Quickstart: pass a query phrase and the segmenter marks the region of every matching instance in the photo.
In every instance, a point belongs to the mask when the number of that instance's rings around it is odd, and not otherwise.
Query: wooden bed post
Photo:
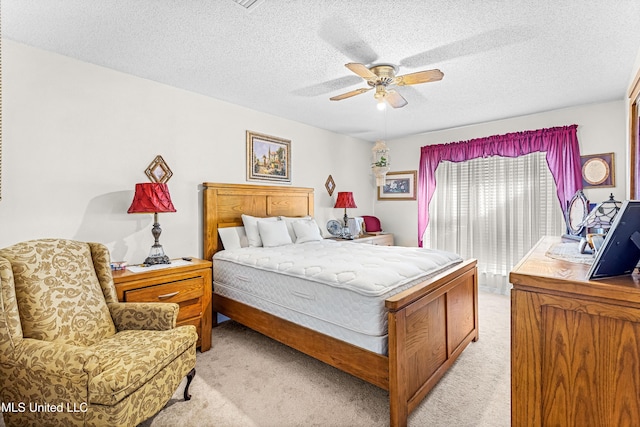
[[[390,414],[390,427],[403,427],[407,425],[408,411],[407,403],[406,376],[407,371],[405,346],[401,343],[406,343],[406,320],[404,311],[396,312],[389,311],[388,316],[388,338],[389,370],[389,392]]]

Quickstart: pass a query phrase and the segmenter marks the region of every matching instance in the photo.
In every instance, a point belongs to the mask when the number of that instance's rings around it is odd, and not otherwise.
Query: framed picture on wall
[[[583,183],[583,188],[610,187],[615,187],[614,158],[614,153],[605,153],[601,154],[585,155],[580,157]]]
[[[416,194],[417,171],[403,171],[399,172],[387,172],[384,185],[378,187],[378,200],[416,200]]]
[[[247,159],[247,181],[261,181],[287,183],[291,183],[291,141],[284,139],[262,134],[246,131],[246,137],[247,151],[246,155]]]

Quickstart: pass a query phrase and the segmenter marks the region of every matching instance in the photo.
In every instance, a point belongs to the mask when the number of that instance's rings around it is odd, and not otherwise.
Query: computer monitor
[[[587,280],[632,274],[640,259],[640,200],[628,200],[623,203],[612,224],[600,248],[596,253],[595,259],[587,275]]]

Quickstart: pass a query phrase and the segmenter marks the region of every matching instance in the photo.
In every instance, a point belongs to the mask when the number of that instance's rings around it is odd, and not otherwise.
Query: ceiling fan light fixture
[[[382,111],[386,110],[386,105],[387,105],[384,99],[379,99],[376,106],[377,110]]]
[[[349,63],[344,65],[351,71],[364,79],[369,87],[358,89],[339,95],[330,98],[330,100],[335,101],[349,98],[375,88],[374,98],[379,102],[384,101],[388,102],[391,107],[396,108],[401,108],[407,105],[407,100],[399,93],[395,89],[387,90],[388,87],[397,86],[406,86],[442,80],[444,75],[439,69],[428,70],[397,76],[398,67],[391,64],[379,64],[368,67],[363,64],[357,63]]]

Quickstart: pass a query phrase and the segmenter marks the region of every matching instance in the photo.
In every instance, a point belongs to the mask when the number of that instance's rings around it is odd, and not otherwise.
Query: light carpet
[[[190,387],[192,398],[189,402],[181,399],[185,380],[167,404],[156,416],[141,425],[147,427],[180,426],[218,426],[223,427],[250,426],[386,426],[389,422],[388,392],[316,360],[231,321],[214,328],[212,338],[212,348],[206,352],[197,354],[196,376]],[[497,427],[510,425],[510,300],[508,296],[479,292],[479,341],[471,343],[437,385],[409,417],[408,426],[478,426]]]

